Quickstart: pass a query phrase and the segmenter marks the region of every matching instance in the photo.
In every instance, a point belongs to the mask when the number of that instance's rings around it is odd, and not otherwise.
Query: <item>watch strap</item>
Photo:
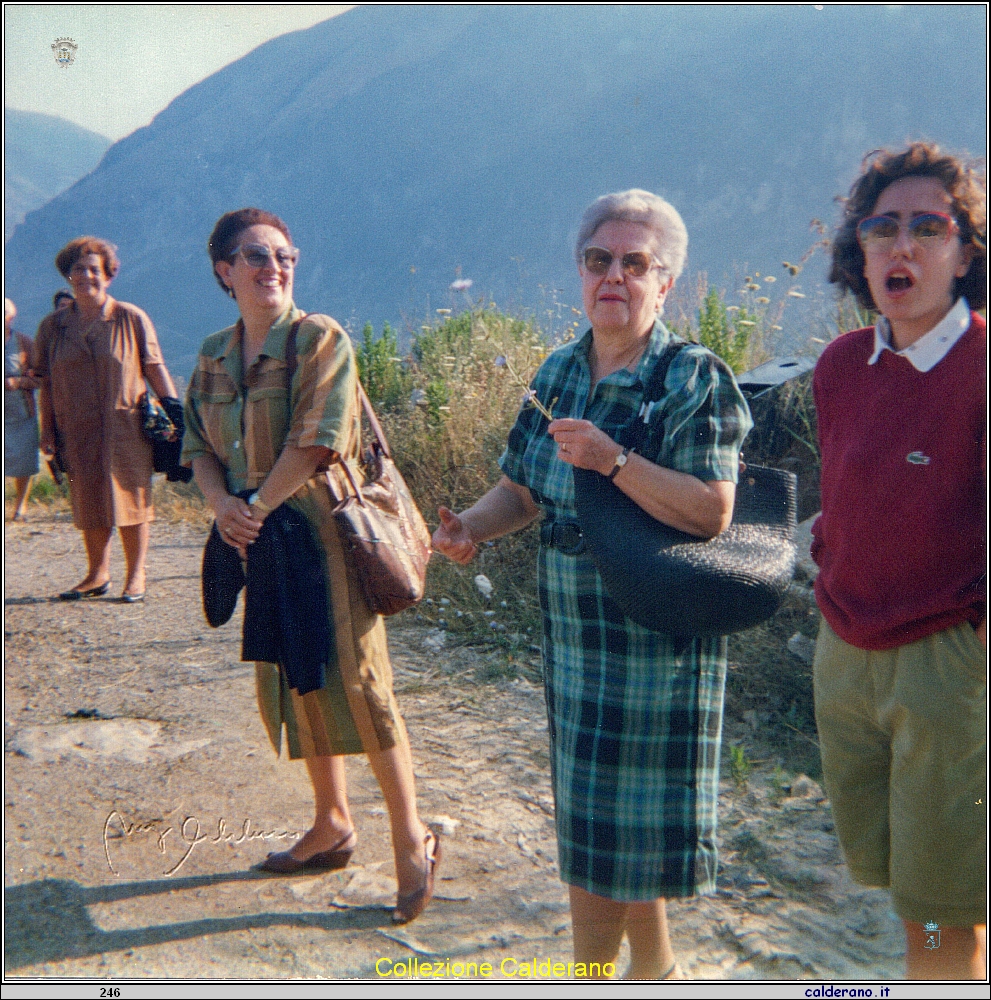
[[[610,482],[615,478],[621,468],[622,468],[627,464],[627,460],[630,453],[630,448],[625,446],[617,457],[615,465],[607,477]]]
[[[257,507],[261,512],[267,515],[272,512],[272,508],[261,500],[258,492],[256,491],[248,500],[249,506]]]

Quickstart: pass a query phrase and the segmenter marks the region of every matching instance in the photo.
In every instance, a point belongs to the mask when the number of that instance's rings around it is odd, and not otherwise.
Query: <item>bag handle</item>
[[[387,458],[392,458],[389,446],[383,430],[379,422],[365,390],[359,378],[357,381],[359,396],[364,412],[370,424],[382,454]]]
[[[681,349],[688,345],[679,341],[667,346],[656,363],[645,387],[643,404],[636,418],[626,429],[624,445],[634,451],[639,453],[646,441],[650,430],[649,417],[653,404],[663,398],[666,377],[671,364]]]
[[[366,506],[363,497],[350,467],[347,462],[340,458],[336,461],[342,468],[354,494],[356,500],[360,506]],[[324,473],[332,495],[336,498],[329,470]]]
[[[358,394],[364,412],[368,419],[374,433],[378,447],[384,457],[391,460],[391,455],[386,437],[359,378],[357,384]],[[363,498],[352,471],[349,465],[339,454],[336,461],[342,468],[360,506],[365,506]],[[328,486],[333,486],[331,479],[328,472],[327,476]]]
[[[287,412],[286,435],[290,432],[292,421],[292,401],[291,396],[293,376],[298,365],[297,345],[297,336],[300,326],[309,314],[306,314],[292,323],[287,335],[285,350],[286,382],[286,400]]]
[[[285,352],[287,400],[291,415],[291,382],[298,364],[298,358],[296,346],[298,331],[303,321],[310,315],[306,314],[292,323],[287,336]]]
[[[292,324],[287,336],[285,361],[286,365],[287,405],[290,410],[291,421],[291,382],[298,363],[296,345],[298,330],[309,314],[306,314]],[[386,458],[391,458],[391,452],[385,435],[359,377],[357,384],[358,393],[364,412],[368,419],[380,449]]]

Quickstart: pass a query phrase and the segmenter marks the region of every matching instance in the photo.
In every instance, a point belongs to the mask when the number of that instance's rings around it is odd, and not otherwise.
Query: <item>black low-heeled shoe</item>
[[[104,585],[83,591],[73,589],[59,594],[59,600],[68,601],[90,599],[104,596],[109,590],[112,582],[108,581]]]

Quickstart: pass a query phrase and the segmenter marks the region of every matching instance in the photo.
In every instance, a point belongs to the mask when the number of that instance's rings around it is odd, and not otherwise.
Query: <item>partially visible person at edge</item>
[[[655,518],[700,538],[716,536],[731,523],[742,441],[751,427],[750,413],[728,367],[704,347],[692,343],[679,350],[666,373],[663,397],[650,413],[651,434],[642,454],[628,453],[615,439],[638,416],[652,371],[674,338],[659,319],[663,304],[684,266],[688,236],[680,216],[670,204],[646,191],[633,190],[601,197],[584,212],[575,249],[584,307],[592,327],[582,338],[551,353],[535,376],[531,388],[555,418],[548,424],[536,408],[522,408],[500,462],[504,476],[488,494],[458,516],[442,507],[434,548],[460,563],[471,561],[482,542],[522,528],[544,513],[539,561],[544,663],[560,873],[569,887],[576,963],[614,967],[624,932],[630,944],[629,979],[683,978],[669,939],[665,900],[715,892],[716,860],[715,828],[727,639],[693,639],[687,647],[632,622],[607,594],[589,552],[579,551],[572,467],[597,470]]]
[[[119,530],[126,563],[126,579],[120,600],[130,603],[144,600],[150,525],[155,516],[150,494],[153,469],[152,445],[145,437],[139,399],[149,385],[160,398],[175,398],[175,389],[161,353],[155,329],[147,314],[134,305],[114,300],[107,292],[120,267],[115,247],[105,240],[86,235],[70,241],[57,255],[54,264],[71,285],[74,301],[42,319],[36,338],[34,369],[40,379],[41,447],[47,456],[58,454],[69,478],[74,525],[82,531],[88,560],[87,574],[77,585],[59,595],[64,601],[104,596],[110,589],[110,548],[114,527]]]
[[[985,402],[986,323],[975,311],[986,304],[986,186],[976,168],[930,144],[916,141],[903,151],[870,153],[849,195],[834,243],[830,280],[878,315],[875,326],[845,334],[826,347],[816,367],[813,382],[822,459],[822,513],[813,526],[813,556],[820,568],[814,590],[823,617],[814,660],[816,714],[824,776],[838,833],[852,876],[865,885],[889,888],[907,936],[907,978],[946,979],[985,978],[986,788]]]
[[[68,289],[62,288],[53,293],[52,305],[54,312],[71,306],[74,301],[74,296]]]
[[[31,368],[33,344],[30,338],[11,327],[17,311],[13,302],[5,297],[4,315],[5,333],[4,371],[4,475],[15,479],[15,497],[13,521],[24,521],[32,476],[38,473],[39,430],[34,393],[39,384]]]
[[[243,552],[257,544],[267,518],[287,508],[304,516],[325,566],[329,631],[324,686],[301,694],[289,681],[284,663],[256,662],[256,684],[260,710],[275,751],[280,753],[283,725],[290,759],[304,758],[316,798],[313,827],[288,851],[270,854],[259,866],[270,872],[287,873],[340,869],[347,865],[358,843],[347,799],[344,755],[366,752],[383,793],[390,820],[398,886],[393,922],[402,924],[417,917],[432,897],[439,842],[418,816],[409,739],[394,694],[384,621],[365,604],[353,561],[343,547],[332,512],[334,504],[324,472],[328,469],[341,497],[347,494],[346,480],[334,458],[346,460],[360,483],[360,408],[356,362],[349,337],[330,316],[306,315],[292,302],[297,255],[286,223],[270,212],[249,207],[220,217],[207,246],[218,284],[235,300],[241,317],[236,324],[205,339],[187,395],[182,463],[193,466],[196,482],[212,508],[222,540]],[[287,400],[287,339],[297,319],[296,366]],[[248,602],[253,601],[251,557],[248,561]],[[279,609],[273,606],[260,611],[276,622]]]

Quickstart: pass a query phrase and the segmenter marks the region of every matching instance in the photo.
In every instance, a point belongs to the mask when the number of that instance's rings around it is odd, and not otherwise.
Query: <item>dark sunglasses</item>
[[[621,269],[625,275],[638,278],[645,276],[652,267],[657,266],[663,270],[663,266],[650,254],[641,250],[624,254],[621,259]],[[585,269],[589,272],[596,275],[604,275],[608,273],[614,259],[614,255],[606,249],[594,246],[588,246],[583,253],[583,261]]]
[[[233,258],[240,254],[244,261],[252,268],[260,268],[268,265],[273,259],[278,266],[287,270],[295,267],[300,257],[300,249],[293,247],[281,247],[275,250],[260,244],[250,243],[237,246],[231,253],[229,257]]]
[[[932,212],[915,216],[905,223],[909,236],[920,245],[941,243],[949,239],[958,229],[956,221],[949,215]],[[886,248],[892,245],[901,231],[902,223],[896,218],[885,215],[876,215],[863,219],[857,226],[858,238],[863,248]]]

